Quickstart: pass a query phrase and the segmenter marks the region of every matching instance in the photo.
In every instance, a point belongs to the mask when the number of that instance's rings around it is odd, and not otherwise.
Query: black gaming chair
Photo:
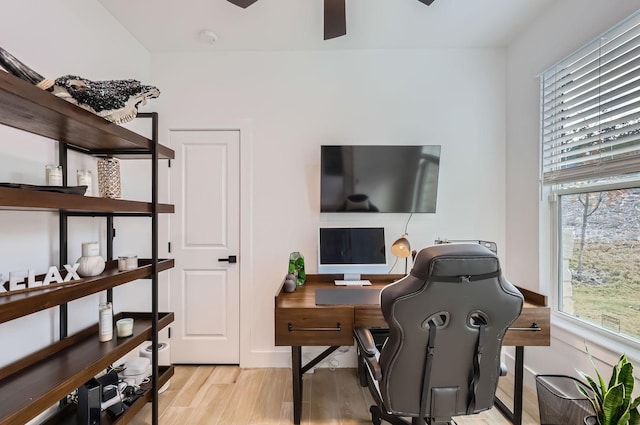
[[[380,425],[382,419],[392,424],[409,424],[401,417],[411,417],[411,424],[453,424],[452,416],[472,414],[489,409],[493,406],[498,379],[502,373],[500,354],[503,338],[508,328],[519,315],[523,304],[523,298],[520,292],[502,276],[497,256],[485,247],[475,244],[446,244],[425,248],[420,251],[409,275],[383,289],[381,293],[381,308],[389,327],[388,338],[379,352],[369,328],[358,328],[354,330],[358,347],[360,380],[368,386],[377,405],[370,408],[373,424]]]

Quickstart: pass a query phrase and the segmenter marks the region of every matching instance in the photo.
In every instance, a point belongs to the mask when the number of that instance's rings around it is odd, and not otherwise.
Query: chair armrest
[[[356,341],[361,353],[363,353],[367,357],[375,356],[377,352],[372,334],[368,328],[356,327],[354,330],[354,334]]]
[[[378,352],[372,335],[368,328],[355,327],[354,330],[354,334],[361,358],[366,362],[373,379],[379,382],[382,378],[382,372],[377,357]]]

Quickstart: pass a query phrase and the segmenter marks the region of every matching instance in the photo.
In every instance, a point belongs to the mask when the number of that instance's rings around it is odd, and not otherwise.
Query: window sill
[[[586,354],[586,347],[591,354],[602,361],[612,365],[617,362],[621,354],[625,353],[627,357],[632,363],[640,365],[640,343],[636,342],[624,337],[594,327],[579,320],[554,310],[551,315],[551,319],[552,339],[561,341]]]

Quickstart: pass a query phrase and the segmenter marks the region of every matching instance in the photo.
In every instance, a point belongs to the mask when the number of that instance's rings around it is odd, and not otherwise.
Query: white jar
[[[80,276],[85,277],[97,276],[103,272],[105,268],[105,260],[99,254],[99,244],[96,242],[82,243],[82,256],[77,261],[79,264],[77,272]]]

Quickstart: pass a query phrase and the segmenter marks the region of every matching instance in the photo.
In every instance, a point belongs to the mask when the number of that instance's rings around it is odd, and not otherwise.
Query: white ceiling
[[[417,0],[346,0],[347,35],[327,41],[323,40],[323,0],[259,0],[245,10],[224,0],[97,0],[150,52],[166,51],[291,50],[326,49],[423,48],[436,47],[504,47],[519,30],[538,15],[555,0],[436,0],[428,7]],[[202,30],[211,30],[218,36],[215,43],[204,42],[199,36]]]

